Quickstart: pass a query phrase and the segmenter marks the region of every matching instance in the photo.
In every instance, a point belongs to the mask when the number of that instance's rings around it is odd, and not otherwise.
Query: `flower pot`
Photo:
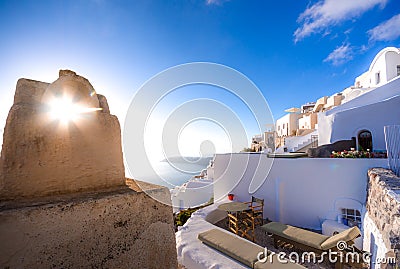
[[[234,198],[234,194],[228,194],[228,198],[231,202]]]

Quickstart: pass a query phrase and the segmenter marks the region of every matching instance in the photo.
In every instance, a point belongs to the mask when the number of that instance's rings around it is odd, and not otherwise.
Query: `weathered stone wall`
[[[367,212],[363,221],[364,235],[364,248],[373,254],[373,260],[396,256],[396,264],[400,267],[400,182],[400,178],[395,175],[392,171],[380,168],[374,168],[369,170],[368,174],[369,178],[367,202],[366,203]],[[387,268],[388,264],[375,264],[373,268]]]
[[[91,193],[54,197],[49,201],[43,201],[38,204],[29,203],[29,206],[12,204],[8,205],[3,203],[0,212],[0,268],[133,268],[177,268],[177,263],[172,211],[171,207],[155,201],[138,188],[134,182],[130,180],[130,188],[126,187],[112,192],[102,193]],[[146,190],[152,192],[160,192],[169,197],[169,189],[152,185],[148,185],[153,190]]]
[[[167,188],[146,183],[125,179],[121,142],[120,126],[117,118],[110,114],[106,98],[101,95],[97,95],[88,80],[68,70],[61,70],[59,79],[50,84],[24,79],[18,81],[13,105],[9,113],[4,133],[4,140],[0,160],[0,268],[157,268],[177,268],[177,260],[172,207],[158,201],[171,201],[170,193]],[[87,108],[94,108],[91,112],[79,114],[78,118],[67,123],[55,120],[49,114],[49,103],[52,99],[64,96],[66,93],[75,103]]]
[[[61,70],[59,79],[50,84],[24,79],[18,81],[13,105],[9,113],[6,124],[0,166],[1,181],[0,200],[12,200],[41,196],[102,189],[121,186],[125,184],[124,169],[121,144],[120,126],[117,118],[110,114],[106,98],[96,94],[88,80],[77,75],[73,71]],[[102,110],[83,113],[77,118],[66,125],[56,119],[52,119],[49,104],[52,99],[68,95],[75,103],[87,108],[102,108]]]

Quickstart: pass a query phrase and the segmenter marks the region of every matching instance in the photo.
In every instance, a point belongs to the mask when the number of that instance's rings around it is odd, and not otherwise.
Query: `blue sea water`
[[[161,162],[154,164],[153,167],[155,174],[151,173],[146,175],[134,176],[134,178],[139,180],[144,181],[155,184],[165,186],[171,189],[175,187],[175,186],[179,186],[186,182],[194,176],[199,174],[201,171],[207,167],[207,165],[203,165],[188,163],[172,163],[161,161]]]

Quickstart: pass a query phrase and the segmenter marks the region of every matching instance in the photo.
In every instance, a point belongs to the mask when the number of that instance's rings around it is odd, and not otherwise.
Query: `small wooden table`
[[[218,209],[223,210],[228,212],[228,227],[233,233],[237,234],[241,231],[239,225],[240,227],[240,220],[238,216],[238,212],[241,212],[245,210],[249,209],[248,204],[240,202],[227,202],[229,203],[225,203],[218,206]]]
[[[218,206],[218,209],[223,210],[229,212],[240,212],[249,209],[248,204],[241,202],[227,202],[229,203],[225,203]]]

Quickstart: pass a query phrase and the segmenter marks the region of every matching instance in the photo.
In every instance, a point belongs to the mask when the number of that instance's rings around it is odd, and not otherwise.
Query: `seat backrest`
[[[261,205],[262,207],[264,204],[264,199],[260,199],[253,196],[252,197],[252,204],[255,203],[257,203]]]
[[[344,242],[348,242],[360,236],[361,236],[361,232],[357,226],[350,228],[330,237],[320,245],[323,250],[326,250],[330,248],[336,247],[338,243],[344,241]]]

